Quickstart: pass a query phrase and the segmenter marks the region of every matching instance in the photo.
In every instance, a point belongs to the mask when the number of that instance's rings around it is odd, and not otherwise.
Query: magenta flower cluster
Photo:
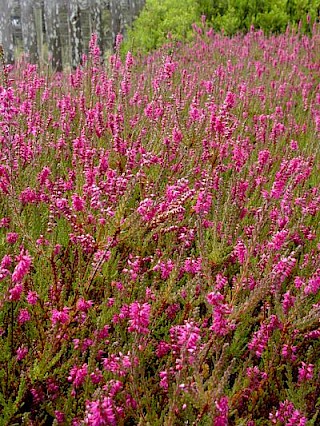
[[[278,36],[267,36],[253,29],[246,34],[229,38],[208,29],[204,19],[201,26],[194,25],[194,40],[187,45],[173,42],[145,57],[121,53],[121,36],[117,38],[115,51],[103,66],[95,34],[80,67],[71,72],[55,73],[21,62],[0,72],[0,414],[4,424],[111,425],[253,425],[302,426],[320,423],[319,410],[320,224],[320,163],[319,24],[310,25],[308,37],[293,28]]]

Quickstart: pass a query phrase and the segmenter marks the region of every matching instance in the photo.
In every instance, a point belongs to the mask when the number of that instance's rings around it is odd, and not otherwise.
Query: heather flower
[[[41,236],[36,240],[36,244],[39,246],[48,246],[50,244],[49,240],[45,239],[43,235],[39,235]]]
[[[280,403],[278,410],[274,413],[270,413],[269,417],[272,424],[281,424],[285,426],[305,426],[307,421],[307,420],[294,406],[292,402],[286,400]]]
[[[296,151],[298,148],[298,142],[294,140],[291,140],[290,143],[290,148],[294,151]]]
[[[260,166],[264,166],[268,161],[271,155],[269,150],[261,150],[258,155],[258,162]]]
[[[12,262],[12,259],[10,255],[5,255],[2,260],[0,265],[1,269],[7,269],[11,266]]]
[[[259,387],[261,382],[267,379],[267,373],[260,371],[260,369],[256,366],[252,367],[248,367],[246,371],[246,376],[250,379],[249,386],[248,386],[251,392]]]
[[[10,275],[10,274],[9,270],[0,268],[0,281],[4,279],[9,275]]]
[[[90,378],[93,384],[97,384],[101,382],[103,380],[103,376],[101,371],[99,369],[95,369],[95,371],[90,374]]]
[[[10,218],[6,217],[5,217],[1,219],[0,222],[0,229],[3,228],[8,228],[10,225]]]
[[[272,272],[271,270],[271,275],[273,279],[273,283],[272,287],[273,291],[277,290],[281,287],[280,286],[285,280],[287,278],[290,276],[295,266],[297,261],[295,257],[294,259],[291,255],[287,257],[282,257],[279,262],[276,263],[273,267]]]
[[[60,251],[61,253],[62,246],[60,244],[56,244],[54,248],[54,251],[53,252],[55,256],[59,255]]]
[[[58,424],[63,424],[65,421],[65,414],[62,412],[57,410],[54,412],[56,420]]]
[[[167,307],[166,311],[165,311],[169,319],[172,320],[176,317],[177,312],[181,311],[180,310],[180,305],[177,303],[173,303]]]
[[[288,291],[284,294],[282,302],[282,308],[284,313],[287,314],[289,310],[292,306],[294,306],[295,301],[295,297],[291,295],[290,291]]]
[[[98,37],[96,33],[91,34],[91,38],[89,44],[90,53],[93,59],[95,64],[98,64],[100,59],[101,52],[99,47],[98,44]]]
[[[161,275],[161,278],[164,280],[168,278],[169,278],[170,275],[175,266],[173,261],[170,258],[167,262],[159,261],[157,265],[152,269],[155,271],[160,271]]]
[[[159,384],[161,388],[165,389],[163,390],[168,390],[169,385],[168,378],[168,372],[166,370],[159,372],[160,379],[161,379]]]
[[[285,229],[279,231],[275,234],[274,234],[270,243],[269,242],[269,247],[274,250],[280,251],[283,246],[286,239],[289,233],[289,231]]]
[[[137,332],[143,334],[149,334],[149,329],[151,306],[147,303],[141,304],[137,302],[133,302],[129,307],[129,323],[128,332]]]
[[[22,346],[18,348],[16,352],[16,357],[18,361],[22,361],[24,359],[28,352],[28,348],[24,346]]]
[[[80,367],[75,365],[75,366],[71,368],[70,373],[69,371],[68,381],[73,384],[73,387],[76,388],[80,387],[84,382],[88,374],[88,368],[87,364],[84,364]]]
[[[18,320],[19,324],[22,324],[30,320],[31,318],[30,314],[28,310],[29,309],[20,309],[18,317]]]
[[[254,333],[253,339],[251,341],[248,345],[248,348],[253,351],[254,351],[257,357],[261,357],[263,352],[267,346],[269,340],[274,330],[280,327],[281,325],[276,315],[273,315],[269,318],[268,323],[263,323],[258,331]]]
[[[228,398],[224,396],[225,397],[222,397],[217,401],[215,403],[216,408],[218,413],[219,413],[217,417],[215,417],[214,422],[214,426],[228,426],[228,410],[229,412],[228,403]]]
[[[231,315],[232,309],[228,304],[224,303],[224,296],[219,292],[212,292],[207,295],[207,300],[209,304],[213,306],[212,320],[212,324],[210,328],[215,334],[222,336],[228,334],[230,330],[234,329],[234,324],[230,323],[228,319],[228,315]]]
[[[105,397],[101,400],[90,401],[86,401],[86,410],[85,414],[84,423],[89,426],[116,426],[117,420],[114,408],[114,404],[111,397]]]
[[[145,221],[149,221],[153,219],[155,215],[154,203],[152,199],[150,198],[146,198],[140,202],[138,209],[137,207],[137,212],[142,216]]]
[[[243,241],[242,240],[238,240],[236,245],[234,248],[234,254],[237,258],[240,264],[244,264],[245,261],[247,256],[247,248]]]
[[[312,330],[312,331],[305,334],[305,338],[308,339],[319,339],[320,337],[320,330]]]
[[[231,309],[226,305],[220,305],[214,309],[212,316],[212,324],[210,328],[214,333],[218,335],[223,336],[229,333],[229,331],[233,329],[234,327],[232,323],[231,325],[225,316],[231,313]]]
[[[68,200],[65,198],[58,198],[55,200],[55,204],[58,209],[62,211],[67,209],[68,207]]]
[[[156,296],[154,292],[151,288],[147,287],[146,290],[146,300],[156,300]]]
[[[46,183],[46,182],[48,178],[51,173],[51,171],[49,167],[47,166],[45,166],[39,174],[38,176],[38,180],[42,186],[43,185]]]
[[[170,353],[171,345],[164,341],[160,341],[158,344],[155,352],[158,358],[163,358],[161,357],[165,356],[169,351]]]
[[[107,305],[108,307],[112,307],[114,305],[115,301],[115,299],[113,298],[108,298]]]
[[[91,300],[87,301],[83,298],[82,297],[78,299],[76,306],[79,311],[86,312],[90,309],[89,308],[93,306],[93,302]]]
[[[29,291],[27,294],[26,298],[27,302],[31,305],[35,305],[36,304],[39,297],[37,293],[34,291]]]
[[[10,232],[12,233],[8,233],[6,237],[6,241],[11,244],[12,244],[16,243],[19,237],[19,234],[18,234],[14,232]]]
[[[72,202],[72,206],[75,211],[83,211],[85,206],[85,200],[84,202],[83,198],[76,194],[75,194],[71,196]]]
[[[228,279],[223,275],[219,273],[216,276],[216,290],[218,290],[218,292],[224,288],[228,283]]]
[[[132,280],[135,281],[137,280],[142,264],[142,259],[138,256],[137,255],[134,259],[133,256],[129,256],[129,258],[127,262],[130,267],[131,268],[124,268],[122,272],[129,273]]]
[[[82,352],[85,352],[89,347],[93,345],[93,343],[94,343],[92,339],[88,338],[86,338],[85,340],[84,338],[82,345],[82,349],[81,347]]]
[[[33,189],[29,187],[22,191],[19,197],[20,200],[22,204],[35,203],[37,202],[38,198],[36,191]]]
[[[50,377],[46,380],[46,382],[47,392],[49,397],[52,401],[57,399],[59,395],[59,392],[60,388],[57,382],[54,378]]]
[[[127,355],[120,353],[118,355],[114,354],[110,354],[109,357],[103,359],[103,365],[104,369],[122,377],[126,375],[131,368],[138,363],[138,361],[135,357],[134,359],[129,351]]]
[[[23,293],[23,288],[22,284],[17,283],[13,288],[9,290],[10,296],[9,295],[9,300],[14,301],[19,301],[21,297],[22,291]]]
[[[320,289],[320,269],[318,269],[315,274],[313,274],[311,278],[308,281],[304,289],[304,293],[307,295],[313,294],[317,294]]]
[[[197,198],[196,204],[194,208],[194,209],[197,214],[201,214],[206,215],[209,213],[212,203],[212,195],[204,191],[200,191]]]
[[[21,252],[19,256],[17,256],[18,263],[15,268],[12,274],[12,282],[16,284],[21,283],[25,275],[27,275],[31,267],[32,261],[31,257],[28,252],[28,251],[21,250]]]
[[[200,258],[195,259],[189,258],[187,258],[184,263],[184,270],[189,273],[194,275],[201,272],[202,268],[201,267],[202,259]]]
[[[30,391],[32,395],[32,400],[33,404],[39,404],[44,400],[45,396],[42,389],[40,388],[31,388]]]
[[[60,323],[63,324],[67,323],[69,320],[69,312],[68,314],[69,309],[68,307],[64,307],[62,311],[56,310],[58,309],[53,309],[51,313],[51,319],[52,325],[56,325]]]
[[[187,354],[187,360],[189,364],[193,364],[194,360],[194,355],[197,351],[201,339],[199,327],[192,321],[184,321],[186,322],[182,325],[175,326],[170,329],[170,335],[172,346],[173,353],[180,354],[183,356],[185,351]]]
[[[129,51],[128,50],[126,57],[125,63],[126,67],[126,70],[129,71],[133,65],[134,63],[134,59],[131,52]]]
[[[282,346],[281,353],[282,357],[291,361],[295,361],[297,358],[296,351],[297,353],[297,346],[287,345],[289,344],[285,344]]]
[[[123,384],[121,381],[112,379],[113,380],[108,381],[108,382],[103,388],[103,390],[109,394],[109,396],[113,398],[114,397],[119,393],[120,393],[123,388]]]
[[[299,289],[303,286],[305,285],[305,284],[304,280],[300,277],[296,276],[298,277],[295,277],[294,282],[296,288]]]
[[[303,362],[301,362],[301,367],[299,367],[298,372],[298,383],[301,383],[312,379],[313,378],[314,370],[314,365],[312,364],[307,364]]]

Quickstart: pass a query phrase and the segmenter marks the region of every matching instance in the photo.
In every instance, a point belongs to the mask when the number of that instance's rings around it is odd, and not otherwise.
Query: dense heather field
[[[230,39],[196,27],[195,42],[187,46],[168,46],[145,58],[133,58],[129,53],[123,63],[116,52],[105,69],[99,65],[99,53],[93,36],[89,61],[72,74],[52,75],[25,64],[1,71],[0,104],[1,163],[0,168],[0,397],[1,425],[194,425],[299,426],[320,424],[320,247],[319,236],[320,202],[319,136],[320,128],[320,27],[315,24],[311,38],[292,32],[268,38],[256,31]]]

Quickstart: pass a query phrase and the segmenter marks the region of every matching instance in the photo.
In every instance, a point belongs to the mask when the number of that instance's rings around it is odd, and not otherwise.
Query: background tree
[[[14,49],[12,27],[11,14],[11,10],[12,4],[11,0],[0,0],[0,44],[3,46],[5,62],[9,63],[13,63],[14,59]]]
[[[100,0],[91,0],[90,7],[90,21],[91,25],[90,28],[92,33],[96,33],[98,37],[98,42],[102,56],[105,48],[104,44],[104,32],[102,18],[102,14],[103,2]]]
[[[34,11],[34,0],[20,0],[21,14],[21,22],[22,36],[24,51],[26,54],[29,61],[34,64],[38,63],[39,55],[38,57],[37,34]]]
[[[59,24],[59,2],[57,1],[53,2],[52,0],[44,0],[44,10],[45,22],[46,34],[48,49],[48,55],[51,60],[52,68],[57,71],[62,71],[62,52],[60,35]]]
[[[78,0],[69,0],[68,18],[69,28],[70,43],[71,59],[71,64],[72,68],[76,68],[80,64],[81,58],[83,52],[82,41],[80,14],[80,8]]]

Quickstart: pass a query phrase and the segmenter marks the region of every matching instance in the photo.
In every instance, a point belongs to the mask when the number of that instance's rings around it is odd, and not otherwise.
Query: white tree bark
[[[91,29],[92,33],[96,33],[98,37],[98,44],[100,48],[101,53],[103,56],[104,44],[104,37],[102,25],[102,4],[101,0],[91,0],[90,7],[91,25]]]
[[[48,54],[51,60],[52,68],[56,71],[62,71],[62,53],[60,36],[59,25],[59,1],[49,0],[44,0],[44,7],[45,23],[47,40],[48,48]]]
[[[38,63],[39,55],[38,57],[37,38],[37,33],[36,28],[34,11],[33,4],[33,0],[20,0],[21,14],[21,23],[24,51],[28,58],[28,61],[34,64]]]
[[[122,27],[121,23],[122,19],[121,13],[120,2],[122,0],[110,0],[110,4],[111,22],[111,27],[112,39],[113,47],[115,44],[116,37],[121,31],[121,27]]]
[[[14,63],[14,49],[12,28],[11,9],[12,4],[10,0],[0,0],[0,45],[2,45],[4,52],[4,58],[7,63]]]
[[[83,51],[81,28],[81,24],[80,20],[81,14],[80,8],[78,0],[69,0],[68,19],[69,17],[69,38],[71,46],[70,47],[71,58],[70,59],[72,68],[75,68],[80,64]]]
[[[115,42],[116,37],[118,33],[125,34],[128,26],[131,25],[134,19],[139,13],[145,4],[145,0],[110,0],[109,4],[111,16],[111,26],[113,42]]]

